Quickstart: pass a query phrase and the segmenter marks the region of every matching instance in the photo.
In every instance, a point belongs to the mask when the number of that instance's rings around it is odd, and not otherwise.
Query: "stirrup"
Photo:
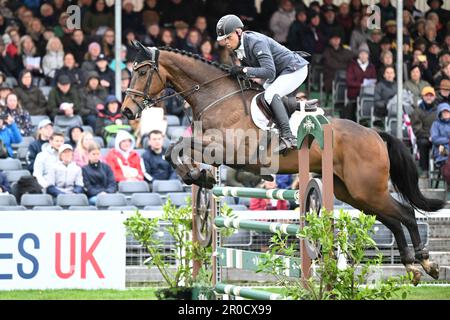
[[[274,151],[274,153],[277,153],[285,155],[286,154],[288,150],[293,149],[297,147],[297,139],[294,137],[281,137],[280,135],[280,141],[279,145]]]

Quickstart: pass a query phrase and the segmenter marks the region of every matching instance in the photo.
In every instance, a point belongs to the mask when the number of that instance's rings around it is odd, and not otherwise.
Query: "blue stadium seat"
[[[17,204],[16,198],[13,195],[9,194],[0,194],[0,206],[16,206]]]
[[[166,115],[167,125],[168,126],[180,126],[180,121],[178,117],[174,115]]]
[[[23,211],[28,210],[23,206],[0,206],[0,211]]]
[[[72,117],[68,117],[60,115],[56,115],[58,116],[55,116],[54,125],[63,128],[75,126],[82,126],[83,124],[82,118],[78,115],[76,115]]]
[[[22,196],[20,204],[28,208],[40,206],[53,206],[53,200],[50,194],[24,194]]]
[[[22,169],[22,165],[19,159],[9,158],[5,158],[7,159],[0,159],[0,170],[6,171],[15,170],[20,170]]]
[[[148,206],[162,206],[163,202],[159,193],[133,193],[131,197],[131,204],[137,207],[142,208]]]
[[[144,181],[123,181],[118,183],[118,189],[120,193],[123,193],[127,195],[130,195],[134,193],[146,193],[150,191],[148,183]]]
[[[5,171],[5,173],[10,184],[19,180],[21,177],[25,176],[29,176],[32,174],[27,170],[12,170],[8,171]]]
[[[178,207],[182,206],[187,205],[186,200],[187,197],[191,197],[192,195],[191,193],[187,193],[181,192],[183,193],[169,193],[167,194],[167,198],[171,198],[170,199],[172,203],[173,204]]]
[[[178,180],[154,180],[152,186],[152,191],[155,192],[159,193],[178,192],[182,192],[184,191],[182,183]]]
[[[116,194],[106,194],[98,195],[96,204],[97,208],[101,208],[105,209],[112,206],[126,206],[127,204],[126,200],[125,195],[118,193],[114,193]]]
[[[56,205],[63,207],[78,206],[89,206],[88,199],[86,195],[84,194],[61,194],[57,196],[56,201]]]

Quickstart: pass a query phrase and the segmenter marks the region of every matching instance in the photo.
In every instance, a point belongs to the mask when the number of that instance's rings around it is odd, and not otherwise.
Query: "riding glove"
[[[235,65],[236,66],[232,66],[230,70],[230,74],[234,77],[246,77],[246,73],[243,71],[244,67],[243,66]]]

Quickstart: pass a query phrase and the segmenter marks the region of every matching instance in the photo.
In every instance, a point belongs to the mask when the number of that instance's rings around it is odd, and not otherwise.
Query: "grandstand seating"
[[[178,117],[174,115],[166,115],[167,125],[170,126],[180,126],[180,121]]]
[[[167,193],[167,197],[169,200],[169,197],[171,201],[175,206],[180,207],[186,205],[186,199],[187,197],[191,197],[191,195],[190,193],[186,193],[182,192],[184,193]]]
[[[46,115],[32,115],[31,117],[30,115],[31,121],[31,123],[33,127],[37,127],[40,122],[45,119],[51,119]]]
[[[72,116],[74,117],[69,117],[60,115],[56,115],[54,120],[54,124],[59,127],[64,128],[75,126],[82,126],[83,124],[83,122],[81,116],[77,115]]]
[[[22,166],[20,160],[12,158],[8,158],[4,159],[0,159],[0,170],[6,171],[17,170],[21,170],[22,168]]]
[[[175,141],[182,137],[186,129],[186,127],[182,126],[172,126],[167,128],[167,136],[173,141]]]
[[[97,208],[101,209],[105,209],[112,206],[118,207],[119,206],[127,206],[127,202],[124,194],[116,193],[114,194],[104,194],[98,195],[96,204]]]
[[[84,194],[61,194],[57,196],[56,201],[56,205],[66,208],[66,207],[75,206],[87,206],[89,205],[87,196]]]
[[[118,187],[119,192],[128,195],[130,195],[134,193],[148,192],[150,191],[148,183],[144,181],[121,181],[123,182],[119,182]]]
[[[97,210],[99,209],[95,206],[71,206],[67,209],[70,211],[88,211]]]
[[[103,137],[98,136],[94,136],[93,138],[96,143],[101,147],[99,148],[104,148],[104,146],[105,146]]]
[[[137,207],[142,208],[146,206],[162,206],[163,204],[162,198],[161,198],[160,194],[156,193],[134,193],[131,197],[131,204]]]
[[[40,206],[52,206],[54,205],[52,197],[48,194],[24,194],[21,199],[20,204],[28,208],[32,208],[35,209],[35,207]]]
[[[159,193],[178,192],[182,192],[184,191],[182,183],[178,180],[154,180],[152,186],[152,191],[155,192]]]
[[[13,195],[9,194],[0,194],[0,206],[8,206],[6,207],[13,206],[17,206],[17,202],[15,197]]]
[[[27,170],[8,170],[10,171],[5,171],[5,173],[10,184],[19,180],[21,177],[25,176],[29,176],[32,174]]]
[[[60,206],[35,206],[34,208],[33,206],[33,211],[61,211],[64,209]]]
[[[375,85],[370,85],[366,86],[362,86],[360,90],[360,94],[358,98],[357,99],[357,111],[356,115],[357,119],[357,123],[360,123],[361,120],[371,119],[372,111],[374,105]],[[372,126],[372,124],[370,121],[370,126]]]

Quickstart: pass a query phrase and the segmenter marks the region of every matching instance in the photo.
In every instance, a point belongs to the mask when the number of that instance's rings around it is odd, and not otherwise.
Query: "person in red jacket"
[[[144,181],[144,176],[142,168],[142,160],[138,153],[134,151],[135,141],[133,137],[127,131],[119,130],[115,140],[115,148],[110,151],[105,158],[106,162],[111,168],[114,174],[115,179],[117,182],[126,181]]]
[[[249,209],[252,210],[288,210],[288,201],[284,200],[265,199],[261,199],[251,198],[250,201],[250,205]],[[273,189],[277,188],[276,180],[274,178],[274,181],[264,181],[263,184],[263,188],[268,189]]]
[[[375,66],[369,61],[369,49],[367,44],[363,43],[359,48],[358,57],[350,63],[347,69],[346,73],[347,95],[349,102],[345,109],[344,113],[344,117],[351,120],[356,121],[356,116],[355,112],[356,110],[356,100],[359,95],[361,86],[365,79],[376,79],[377,77]]]

